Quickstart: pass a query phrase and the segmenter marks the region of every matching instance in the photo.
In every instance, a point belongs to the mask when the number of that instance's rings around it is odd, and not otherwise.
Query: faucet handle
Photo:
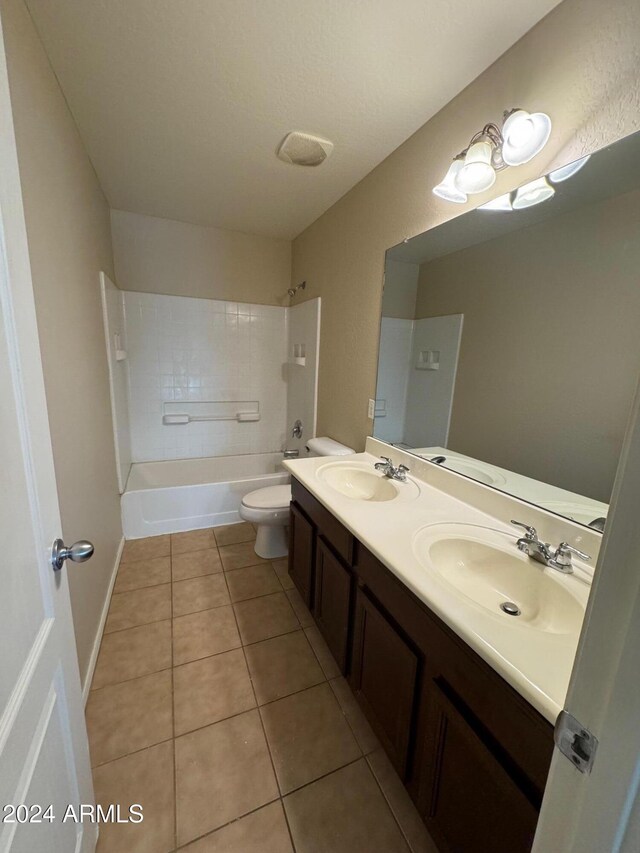
[[[534,541],[538,541],[538,534],[536,528],[525,523],[515,520],[511,520],[511,524],[519,527],[525,530],[528,538]]]
[[[391,458],[384,456],[379,457],[385,462],[387,463],[391,463]]]
[[[401,464],[398,466],[398,470],[404,472],[409,472],[410,470],[411,469],[403,464]]]
[[[574,555],[585,561],[591,560],[591,556],[572,546],[566,542],[561,542],[557,548],[554,556],[555,560],[562,564],[562,558],[568,558],[568,562],[570,563],[570,555]]]

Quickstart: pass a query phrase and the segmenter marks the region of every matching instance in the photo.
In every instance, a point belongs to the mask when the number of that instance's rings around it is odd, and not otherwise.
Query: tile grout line
[[[284,816],[292,847],[294,853],[296,853],[296,848],[284,805],[280,783],[276,770],[271,749],[258,703],[257,696],[251,672],[246,655],[244,643],[241,648],[255,701],[261,728],[267,749],[276,785],[279,795],[279,800],[281,809]],[[240,628],[234,608],[232,607],[236,627],[242,643],[242,636],[240,632]],[[225,572],[225,581],[228,590],[228,585]],[[280,580],[278,581],[282,587]]]
[[[380,782],[369,760],[368,756],[364,756],[368,768],[379,790],[404,841],[410,853],[414,853],[413,848],[404,830],[402,825],[396,816],[395,811]]]
[[[193,844],[203,839],[213,835],[219,831],[269,806],[282,801],[279,796],[247,812],[243,813],[221,825],[200,835],[193,838],[178,848],[168,853],[178,853]]]

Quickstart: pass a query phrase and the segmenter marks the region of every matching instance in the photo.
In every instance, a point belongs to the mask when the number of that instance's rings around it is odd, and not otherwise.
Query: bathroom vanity
[[[523,612],[526,625],[495,608],[495,614],[454,586],[451,579],[437,578],[417,557],[424,536],[454,521],[452,528],[475,528],[490,539],[503,525],[429,483],[413,477],[398,484],[373,469],[378,457],[366,452],[347,461],[305,460],[286,464],[292,475],[289,572],[360,705],[416,805],[438,847],[448,853],[517,853],[531,848],[553,747],[553,723],[565,697],[553,693],[566,687],[570,670],[561,650],[572,660],[580,626],[557,621],[548,595],[570,595],[581,621],[589,585],[576,576],[568,594],[562,580],[533,604],[540,612]],[[513,547],[514,565],[539,576],[550,570],[535,566],[514,547],[519,533],[500,530],[507,560]],[[435,475],[456,485],[457,475],[436,469]],[[547,685],[538,677],[545,668],[556,669]],[[485,486],[463,484],[481,496]],[[437,467],[423,461],[424,470]]]

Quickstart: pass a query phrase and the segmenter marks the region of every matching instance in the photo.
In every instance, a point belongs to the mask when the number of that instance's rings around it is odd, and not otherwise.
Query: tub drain
[[[499,604],[501,610],[508,615],[513,616],[517,616],[521,615],[521,609],[515,603],[508,601]]]

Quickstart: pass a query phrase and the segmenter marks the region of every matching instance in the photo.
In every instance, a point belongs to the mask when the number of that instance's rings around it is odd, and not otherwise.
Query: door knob
[[[84,562],[90,558],[94,552],[94,547],[92,543],[86,540],[80,540],[74,543],[71,547],[67,548],[62,539],[56,539],[52,545],[51,561],[54,571],[59,571],[63,566],[64,562],[68,559],[79,563]]]

